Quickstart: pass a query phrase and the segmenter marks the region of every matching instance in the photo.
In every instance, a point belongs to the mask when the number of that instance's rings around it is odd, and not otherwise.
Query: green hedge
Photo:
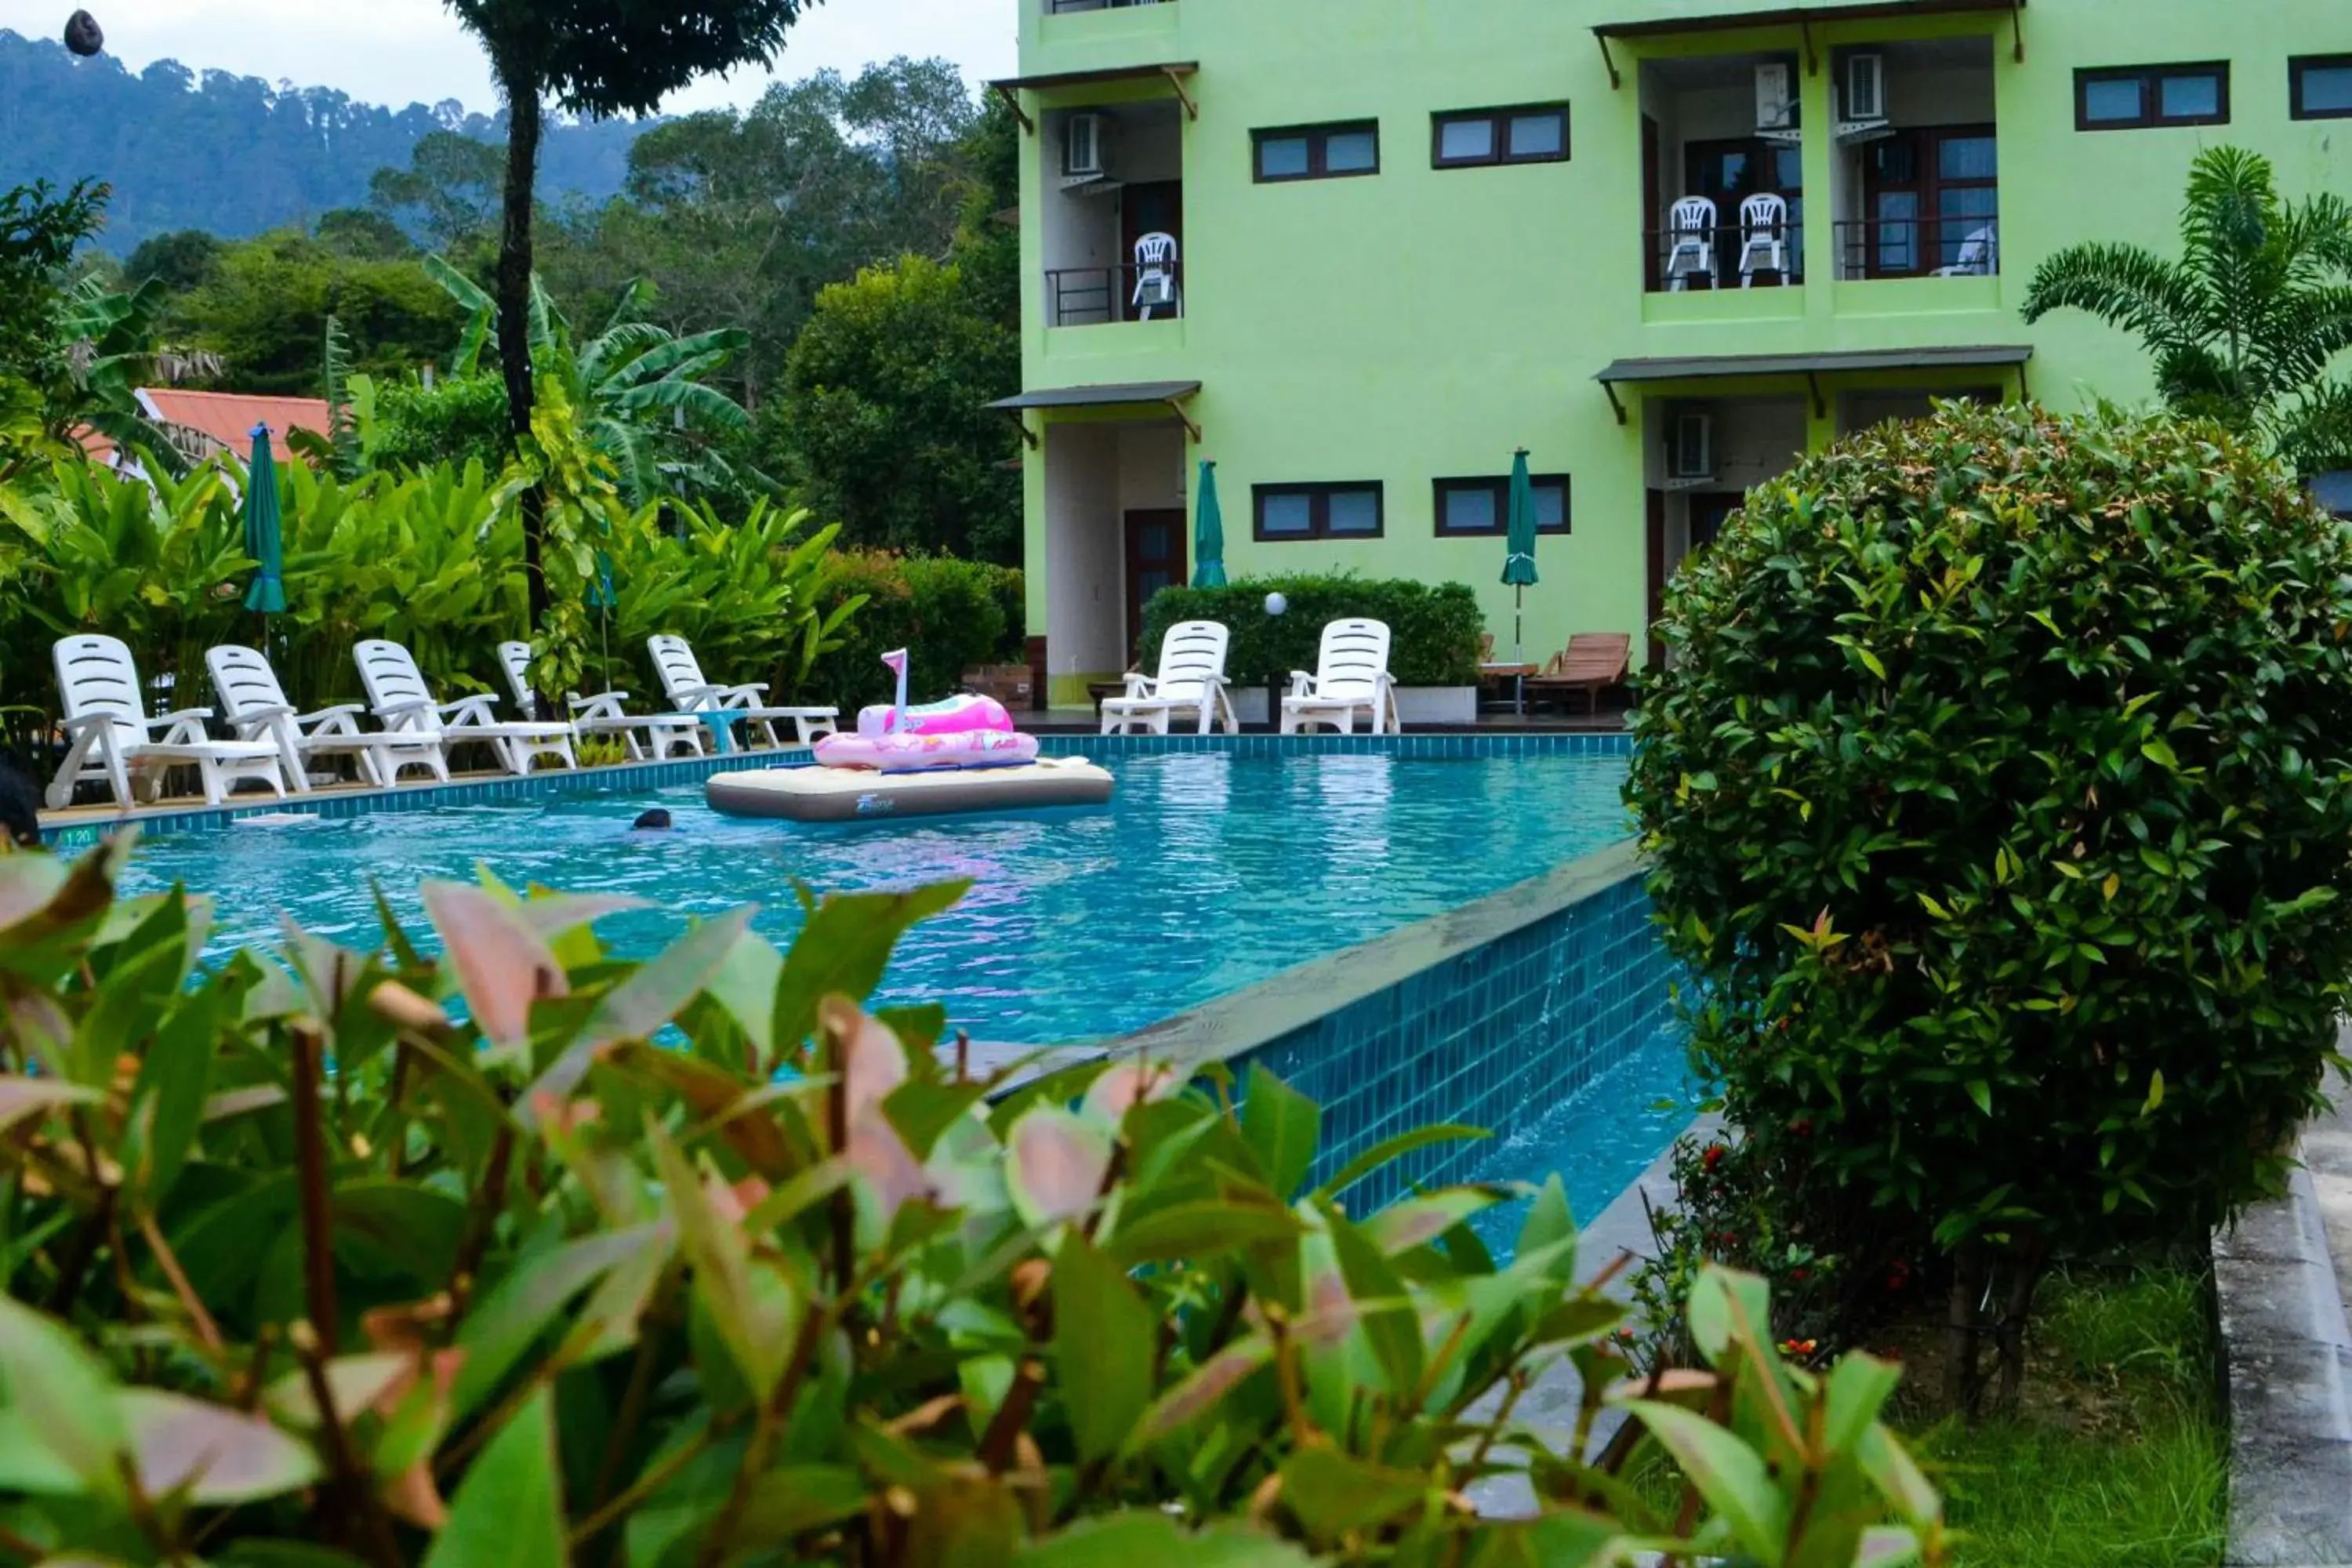
[[[978,665],[1022,661],[1022,574],[1016,570],[946,557],[903,556],[890,552],[844,552],[835,556],[818,598],[823,613],[856,595],[866,595],[867,604],[843,627],[841,647],[821,657],[805,684],[812,700],[836,703],[847,713],[863,705],[889,700],[894,683],[879,655],[902,646],[909,649],[909,691],[912,700],[930,701],[956,690],[964,670]]]
[[[1409,687],[1459,687],[1475,684],[1483,616],[1472,587],[1459,583],[1431,584],[1411,580],[1368,579],[1348,574],[1299,574],[1243,579],[1221,588],[1178,587],[1161,590],[1146,607],[1142,658],[1147,668],[1156,666],[1158,650],[1168,626],[1187,620],[1216,620],[1231,628],[1233,640],[1227,668],[1236,684],[1252,684],[1295,670],[1315,668],[1322,627],[1332,620],[1362,616],[1387,623],[1394,636],[1390,668],[1400,685]],[[1264,601],[1274,592],[1284,594],[1289,607],[1279,618],[1266,615]]]

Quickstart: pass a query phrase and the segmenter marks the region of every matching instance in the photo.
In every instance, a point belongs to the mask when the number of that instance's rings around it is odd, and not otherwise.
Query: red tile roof
[[[140,388],[139,396],[159,421],[190,430],[245,456],[250,451],[250,432],[257,424],[266,424],[282,456],[289,430],[311,430],[324,437],[330,430],[330,410],[326,400],[194,391],[175,388]]]

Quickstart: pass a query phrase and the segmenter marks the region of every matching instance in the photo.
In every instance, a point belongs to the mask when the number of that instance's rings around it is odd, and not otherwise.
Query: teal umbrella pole
[[[1539,583],[1536,563],[1537,521],[1527,449],[1519,447],[1515,456],[1508,493],[1507,560],[1501,581],[1515,589],[1514,662],[1524,664],[1523,614],[1525,587]]]
[[[283,554],[281,516],[275,466],[268,426],[257,425],[250,433],[254,443],[244,498],[244,552],[259,566],[244,601],[245,608],[262,616],[284,613],[288,608],[283,582]]]
[[[1194,552],[1196,563],[1191,584],[1196,588],[1225,586],[1227,581],[1223,557],[1224,548],[1221,510],[1215,482],[1215,462],[1204,458],[1200,462]]]

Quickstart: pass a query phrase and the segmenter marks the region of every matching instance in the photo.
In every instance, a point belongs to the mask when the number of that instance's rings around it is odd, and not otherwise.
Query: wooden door
[[[1118,319],[1135,320],[1138,313],[1132,303],[1135,288],[1133,270],[1136,241],[1148,233],[1166,233],[1178,241],[1178,278],[1181,289],[1183,278],[1182,184],[1181,181],[1144,182],[1125,186],[1121,193],[1122,254],[1118,259],[1120,279]]]
[[[1661,131],[1657,121],[1645,114],[1642,120],[1642,141],[1644,267],[1645,289],[1657,292],[1662,288],[1662,269],[1666,204],[1663,184]]]
[[[1185,513],[1181,509],[1131,510],[1126,513],[1124,569],[1126,609],[1125,635],[1131,668],[1141,668],[1150,650],[1140,648],[1144,607],[1161,588],[1182,585],[1189,578]]]
[[[1667,574],[1666,546],[1667,499],[1664,491],[1654,489],[1646,491],[1646,544],[1648,585],[1645,636],[1648,645],[1648,665],[1653,670],[1664,668],[1664,646],[1654,635],[1654,627],[1663,617],[1664,590]]]

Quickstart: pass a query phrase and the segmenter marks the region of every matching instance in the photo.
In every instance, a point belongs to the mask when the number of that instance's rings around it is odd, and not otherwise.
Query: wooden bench
[[[1597,713],[1599,696],[1603,689],[1623,681],[1629,671],[1632,637],[1625,634],[1580,634],[1572,637],[1565,652],[1555,656],[1544,671],[1527,681],[1530,697],[1539,699],[1546,694],[1582,691],[1588,696],[1588,713]]]

